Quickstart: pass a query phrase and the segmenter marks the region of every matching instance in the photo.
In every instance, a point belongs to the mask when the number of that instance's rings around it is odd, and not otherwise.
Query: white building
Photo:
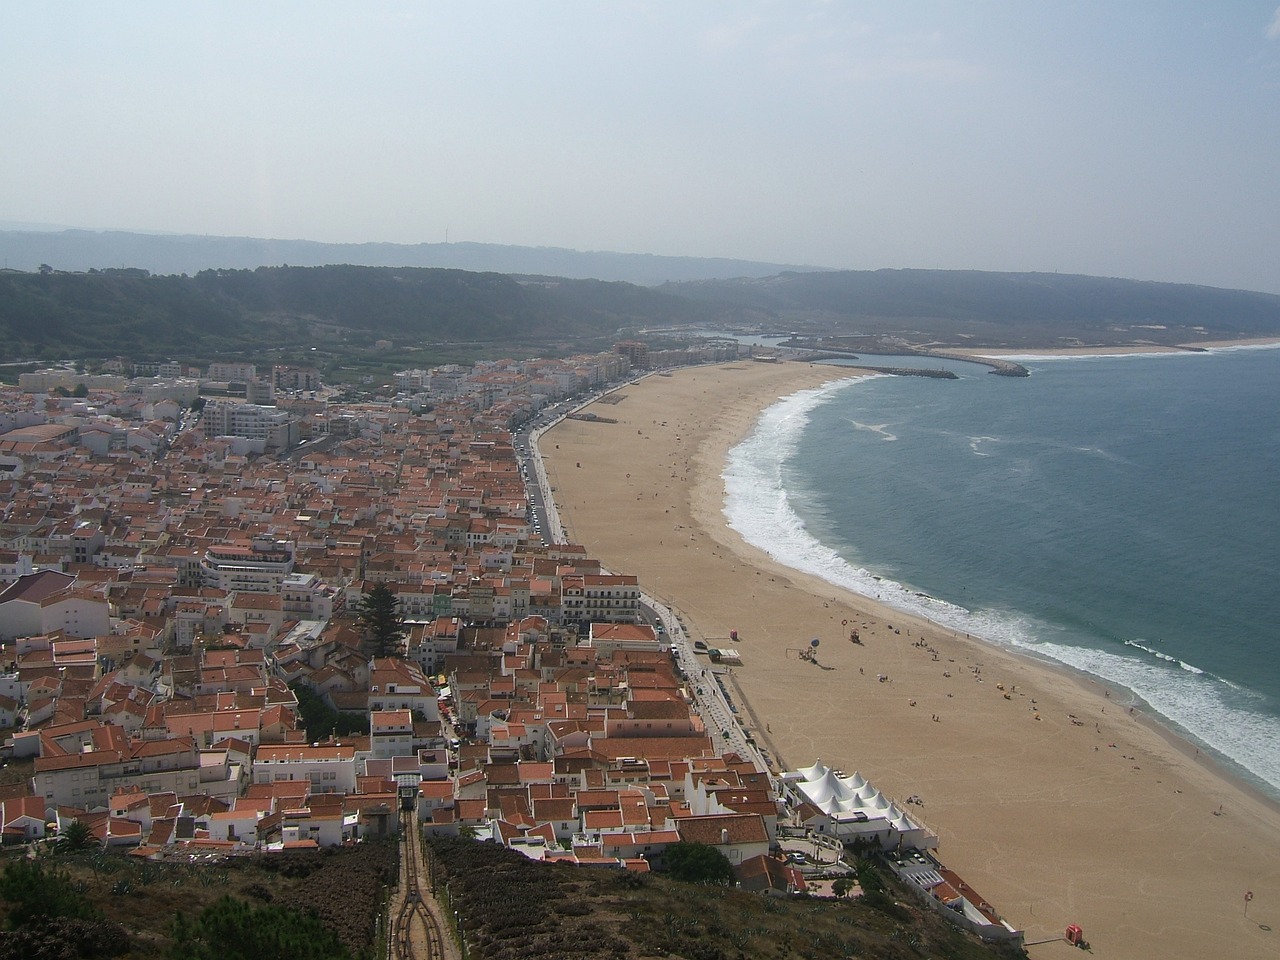
[[[228,381],[245,382],[255,379],[257,375],[256,366],[250,363],[238,362],[212,362],[208,370],[208,379],[216,381]]]
[[[561,585],[563,619],[568,622],[598,621],[620,623],[636,623],[640,621],[639,606],[640,591],[637,577],[633,575],[589,574],[565,577]]]
[[[228,543],[209,547],[201,559],[200,565],[203,585],[229,592],[240,591],[278,594],[283,584],[293,571],[296,545],[292,542],[258,536],[250,543]]]
[[[244,770],[226,751],[212,751],[204,755],[189,736],[163,740],[126,742],[112,749],[88,750],[43,756],[36,758],[32,780],[37,795],[43,798],[47,813],[51,814],[59,806],[71,806],[89,810],[106,809],[111,799],[118,791],[173,792],[179,795],[205,794],[227,800],[235,799],[243,786]]]
[[[412,712],[408,710],[382,710],[371,712],[370,719],[371,751],[374,759],[389,759],[395,757],[415,757],[413,719]]]
[[[110,610],[106,599],[75,587],[75,577],[54,571],[43,571],[20,577],[0,592],[0,640],[9,640],[25,636],[37,636],[61,630],[69,637],[86,638],[109,634],[111,630]]]
[[[253,766],[253,782],[259,784],[281,781],[308,781],[312,793],[351,793],[355,791],[357,770],[355,747],[350,745],[315,745],[294,744],[290,745],[262,745],[257,748]]]
[[[283,614],[286,620],[327,620],[332,617],[334,598],[337,593],[314,574],[301,574],[293,573],[281,580],[280,590]]]
[[[206,437],[235,437],[246,438],[266,450],[285,450],[297,445],[299,439],[298,420],[286,411],[256,404],[213,400],[206,403],[201,416],[201,427]]]
[[[369,690],[369,709],[371,713],[378,711],[409,711],[428,721],[439,721],[439,706],[436,691],[420,668],[412,663],[394,658],[381,658],[373,660]]]
[[[921,850],[938,847],[938,838],[929,829],[911,818],[898,806],[857,773],[848,777],[819,762],[812,766],[783,774],[783,784],[792,805],[808,804],[819,812],[806,824],[818,832],[846,843],[859,839],[876,842],[883,851],[902,847]]]

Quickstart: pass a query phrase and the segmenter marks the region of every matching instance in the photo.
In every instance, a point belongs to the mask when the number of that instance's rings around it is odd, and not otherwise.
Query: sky
[[[416,2],[150,2],[7,4],[0,45],[0,222],[341,242],[478,242],[743,259],[855,269],[906,267],[1084,273],[1280,292],[1280,9],[1274,0],[995,0],[844,2],[840,0]]]

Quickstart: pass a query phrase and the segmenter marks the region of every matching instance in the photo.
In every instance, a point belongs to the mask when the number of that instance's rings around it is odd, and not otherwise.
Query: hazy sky
[[[0,43],[0,220],[110,228],[341,241],[471,241],[700,256],[723,256],[852,268],[923,267],[1063,271],[1280,291],[1280,11],[1275,0],[1044,0],[691,2],[260,2],[64,2],[6,4]]]

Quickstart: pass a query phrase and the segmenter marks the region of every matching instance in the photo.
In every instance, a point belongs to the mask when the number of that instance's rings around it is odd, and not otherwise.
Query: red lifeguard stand
[[[1083,937],[1082,929],[1079,925],[1071,924],[1066,927],[1065,939],[1072,945],[1082,948],[1087,948],[1087,944]]]

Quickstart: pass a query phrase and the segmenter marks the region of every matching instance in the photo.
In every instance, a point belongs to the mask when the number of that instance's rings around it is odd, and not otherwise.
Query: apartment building
[[[248,543],[238,542],[224,543],[208,547],[200,561],[203,585],[230,593],[237,591],[279,594],[286,578],[294,571],[296,544],[290,541],[278,540],[268,537],[257,537]]]
[[[296,446],[299,440],[298,420],[287,411],[252,403],[239,403],[221,400],[211,400],[205,404],[201,417],[201,428],[207,437],[241,437],[254,442],[260,450],[286,450]]]
[[[253,765],[253,781],[256,785],[284,781],[301,781],[307,783],[311,793],[351,793],[355,791],[357,780],[357,759],[355,746],[338,744],[291,744],[287,745],[262,745],[257,748]]]
[[[162,740],[126,740],[122,730],[115,745],[109,748],[59,752],[55,749],[43,753],[48,744],[42,743],[42,755],[35,760],[32,782],[37,795],[43,797],[47,815],[52,815],[58,806],[72,806],[90,810],[106,809],[112,796],[118,791],[140,790],[146,793],[169,791],[182,795],[202,793],[228,800],[238,795],[244,783],[245,770],[224,751],[216,751],[204,758],[192,737],[178,737]]]
[[[638,623],[640,618],[638,578],[632,575],[585,574],[564,577],[561,584],[562,614],[565,622],[588,623],[594,621],[621,623]]]

